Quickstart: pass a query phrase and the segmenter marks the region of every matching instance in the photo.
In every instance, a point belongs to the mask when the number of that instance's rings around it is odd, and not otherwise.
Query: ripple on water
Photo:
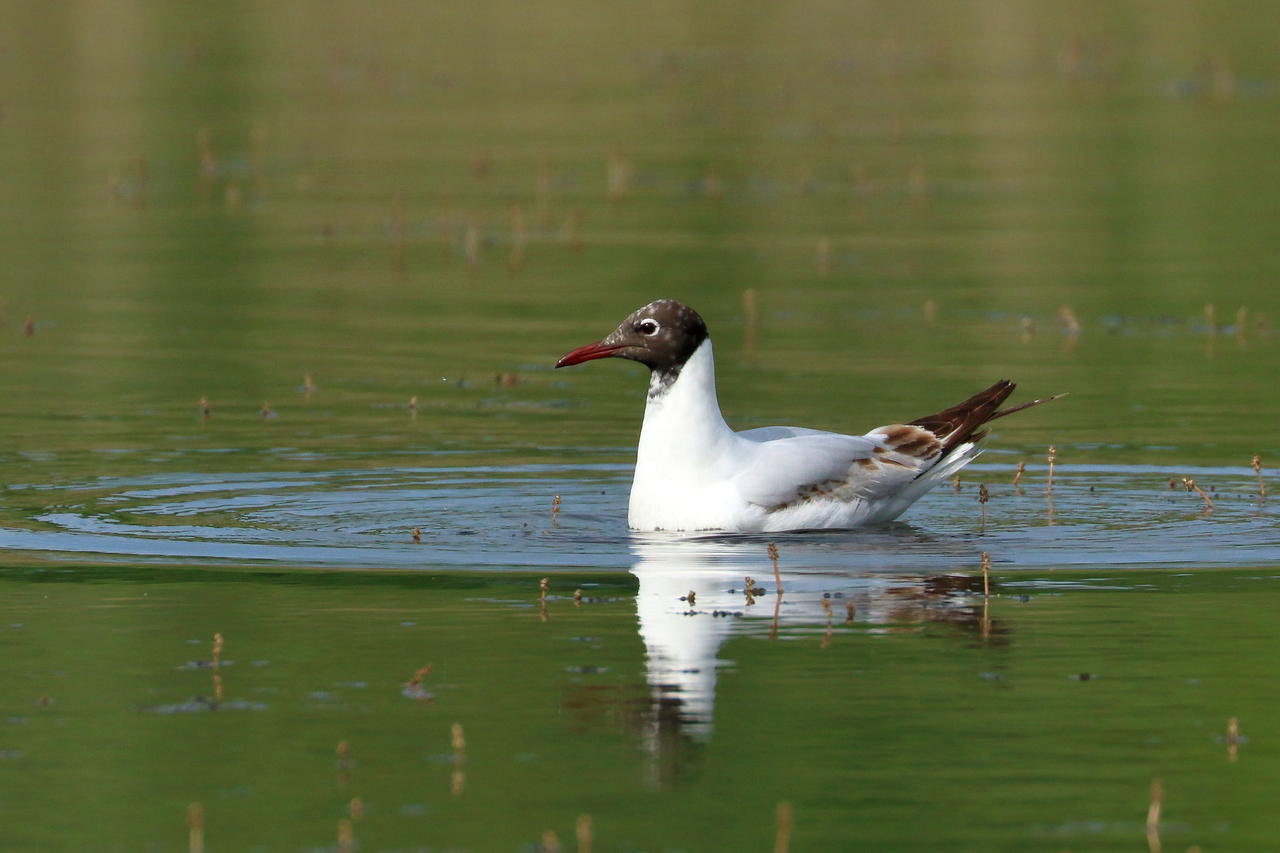
[[[38,507],[0,531],[0,546],[38,552],[186,562],[237,561],[360,568],[629,569],[638,556],[678,543],[681,559],[712,563],[762,549],[766,540],[786,541],[787,568],[865,572],[969,570],[979,551],[989,551],[998,567],[1106,566],[1114,568],[1158,565],[1221,566],[1280,561],[1280,541],[1273,504],[1258,503],[1250,470],[1230,468],[1169,469],[1157,466],[1074,466],[1057,470],[1052,498],[1045,494],[1044,474],[1029,468],[1021,493],[1012,487],[1010,465],[971,465],[961,491],[943,486],[924,498],[899,523],[871,529],[761,536],[629,534],[625,525],[629,466],[593,464],[572,467],[535,465],[335,470],[321,473],[212,475],[180,473],[71,483],[10,486],[10,492],[28,490]],[[1196,494],[1169,489],[1169,481],[1187,474],[1218,488],[1212,513]],[[984,524],[976,483],[990,483]],[[551,502],[560,494],[560,510],[552,517]]]

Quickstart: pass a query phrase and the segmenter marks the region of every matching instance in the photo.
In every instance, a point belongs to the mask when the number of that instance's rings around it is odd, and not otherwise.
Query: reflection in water
[[[692,744],[708,742],[713,734],[716,685],[720,670],[734,664],[719,657],[721,646],[733,635],[788,640],[817,636],[825,648],[838,633],[914,631],[924,622],[945,622],[987,644],[1003,645],[1009,642],[1007,626],[990,620],[982,590],[982,577],[953,575],[900,575],[786,570],[788,546],[780,554],[782,594],[778,595],[765,541],[758,538],[633,538],[634,574],[639,581],[636,603],[639,630],[646,648],[646,676],[650,692],[649,713],[643,725],[645,744],[664,778]],[[795,548],[802,552],[813,544],[800,541]]]

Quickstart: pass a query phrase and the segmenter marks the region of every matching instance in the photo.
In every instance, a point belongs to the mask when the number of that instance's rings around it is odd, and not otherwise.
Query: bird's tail
[[[941,457],[945,458],[955,449],[963,445],[976,443],[988,433],[981,428],[987,423],[1025,409],[1060,398],[1063,394],[1038,399],[1005,409],[1000,409],[1001,404],[1008,398],[1017,385],[1010,380],[1000,380],[988,388],[960,403],[942,411],[908,422],[934,433],[943,443]]]

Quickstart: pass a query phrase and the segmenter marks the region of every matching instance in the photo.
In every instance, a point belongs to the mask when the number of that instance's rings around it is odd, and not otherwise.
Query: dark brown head
[[[708,337],[706,325],[697,312],[676,300],[662,299],[653,302],[633,312],[610,334],[601,340],[574,350],[562,357],[555,366],[559,368],[605,357],[621,357],[642,363],[664,379],[673,380],[687,360]]]

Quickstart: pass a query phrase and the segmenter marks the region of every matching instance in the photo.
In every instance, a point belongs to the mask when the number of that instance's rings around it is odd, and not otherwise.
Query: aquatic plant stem
[[[779,802],[776,808],[776,831],[774,853],[789,853],[790,840],[794,819],[792,807],[790,803],[784,800]]]

